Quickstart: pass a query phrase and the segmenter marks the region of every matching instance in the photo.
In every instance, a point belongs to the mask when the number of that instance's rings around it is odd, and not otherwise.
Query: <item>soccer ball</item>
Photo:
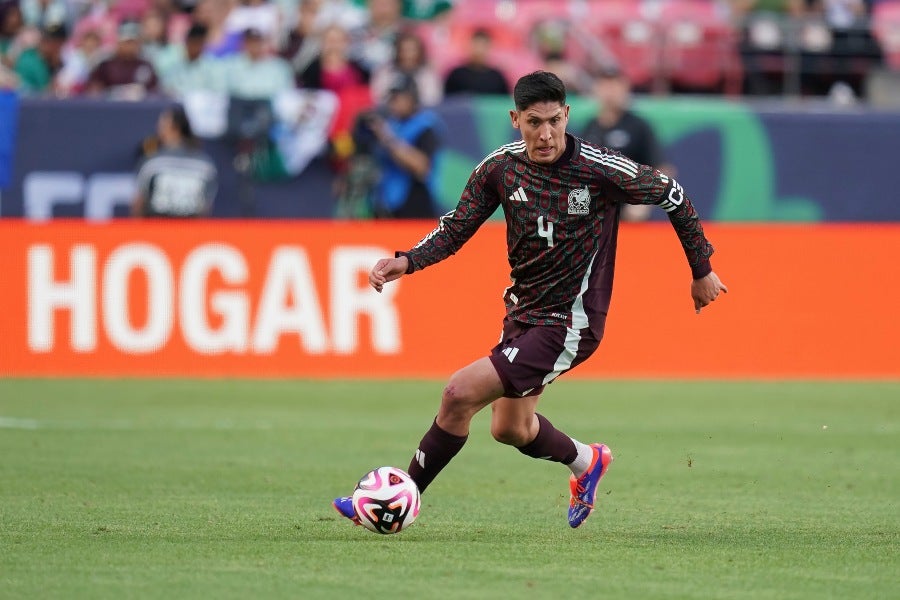
[[[362,525],[373,532],[383,534],[394,534],[406,528],[414,522],[420,510],[420,493],[416,484],[406,472],[398,468],[386,466],[374,469],[365,475],[358,483],[352,495],[353,507]]]

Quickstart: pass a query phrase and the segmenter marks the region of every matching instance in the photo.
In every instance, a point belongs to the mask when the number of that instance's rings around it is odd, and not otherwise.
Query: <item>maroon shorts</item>
[[[557,377],[587,359],[598,347],[600,339],[592,334],[590,329],[577,330],[561,325],[546,326],[526,324],[506,319],[504,325],[500,343],[492,349],[489,357],[501,379],[506,397],[521,397],[539,395],[546,384],[550,383]]]

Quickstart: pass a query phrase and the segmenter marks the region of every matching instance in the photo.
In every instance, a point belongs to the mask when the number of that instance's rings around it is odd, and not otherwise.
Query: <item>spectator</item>
[[[63,25],[68,25],[70,21],[69,8],[66,2],[62,0],[21,0],[19,3],[25,23],[29,26],[42,30]]]
[[[63,52],[63,66],[56,78],[58,92],[65,96],[79,94],[83,92],[91,71],[107,56],[102,47],[101,37],[98,31],[91,29],[87,29],[76,38],[74,44]]]
[[[353,51],[354,57],[365,65],[368,72],[373,73],[391,61],[395,54],[395,43],[404,25],[401,0],[368,0],[368,18],[361,29],[359,39]]]
[[[269,54],[263,33],[255,29],[247,29],[243,35],[242,52],[226,61],[226,88],[229,98],[226,135],[236,146],[236,164],[239,172],[250,172],[252,157],[268,146],[270,130],[275,122],[272,100],[280,93],[294,88],[293,75],[289,65],[283,58]]]
[[[338,94],[347,89],[369,84],[369,74],[361,63],[350,58],[350,41],[348,33],[341,27],[336,24],[325,29],[323,33],[320,53],[297,78],[297,83],[301,87],[330,90]]]
[[[324,15],[324,0],[303,0],[298,8],[296,21],[279,53],[285,60],[289,61],[296,73],[302,73],[318,55],[320,48],[320,33],[325,26],[323,21]]]
[[[19,39],[20,35],[23,31],[24,25],[22,14],[18,4],[15,0],[2,0],[0,3],[0,64],[5,66],[11,68],[15,65],[20,49]]]
[[[373,97],[376,103],[383,103],[386,99],[390,87],[399,75],[406,75],[415,80],[418,92],[419,103],[423,106],[435,106],[442,100],[443,86],[437,72],[429,61],[423,40],[417,35],[411,32],[403,32],[396,37],[394,59],[374,73],[371,84]]]
[[[16,63],[15,70],[19,80],[19,89],[25,94],[42,94],[54,91],[54,78],[62,67],[62,50],[67,38],[67,33],[63,25],[57,25],[43,29],[39,44],[35,47],[24,50],[20,55]]]
[[[167,14],[155,8],[151,8],[144,13],[140,21],[142,52],[142,56],[152,64],[159,78],[164,79],[179,60],[181,53],[180,45],[169,43]]]
[[[866,77],[871,69],[882,62],[882,53],[869,28],[867,9],[864,0],[804,0],[806,24],[802,33],[801,43],[803,50],[801,61],[803,92],[820,96],[842,89],[852,93],[851,97],[860,97]],[[822,30],[823,24],[828,30]]]
[[[112,52],[116,48],[117,38],[117,30],[120,24],[118,17],[111,10],[111,3],[105,0],[90,0],[79,10],[72,10],[78,18],[74,25],[73,38],[78,39],[88,30],[96,31],[100,36],[104,50]]]
[[[271,100],[277,93],[294,87],[293,76],[289,65],[284,59],[270,54],[263,31],[251,28],[243,32],[242,52],[230,59],[227,68],[227,89],[231,97],[246,100]]]
[[[279,44],[281,36],[281,18],[279,7],[269,0],[242,0],[232,8],[225,21],[225,31],[231,37],[240,38],[245,30],[251,29],[260,32],[270,47],[274,48]]]
[[[158,78],[152,65],[141,57],[140,24],[127,20],[119,27],[117,44],[113,56],[101,62],[90,74],[88,82],[88,92],[92,94],[106,94],[115,98],[137,100],[157,91]]]
[[[358,120],[354,135],[358,155],[365,159],[368,155],[374,158],[380,175],[371,198],[372,213],[378,218],[430,218],[436,215],[436,163],[441,148],[440,123],[436,113],[421,106],[415,79],[401,73],[389,88],[386,103],[381,111],[364,113]]]
[[[290,31],[280,54],[291,63],[296,73],[302,73],[320,53],[323,33],[330,27],[338,26],[348,33],[359,29],[365,23],[365,13],[341,0],[333,0],[329,2],[322,0],[303,0],[300,5],[295,25]],[[367,71],[361,60],[353,59],[358,64],[363,65],[363,69]]]
[[[566,88],[569,92],[586,95],[591,92],[592,82],[590,76],[582,66],[567,57],[567,44],[569,40],[568,26],[564,21],[556,20],[547,20],[536,23],[532,33],[537,53],[543,63],[542,69],[555,74],[563,81]]]
[[[637,163],[654,167],[670,176],[674,176],[674,167],[665,163],[662,151],[650,124],[631,110],[631,85],[625,74],[616,66],[607,66],[597,73],[594,83],[594,95],[598,105],[598,112],[581,133],[581,137],[590,142],[616,150]],[[650,217],[649,205],[623,205],[621,213],[622,219],[629,221],[643,221]]]
[[[204,25],[208,29],[207,40],[207,52],[218,57],[228,56],[238,53],[241,47],[241,35],[231,36],[227,33],[225,25],[230,9],[229,3],[221,0],[199,0],[193,13],[194,22]]]
[[[18,78],[14,71],[8,68],[0,62],[0,91],[4,91],[15,90],[19,84]]]
[[[732,13],[735,22],[744,32],[739,46],[744,72],[744,92],[753,95],[771,95],[783,93],[785,89],[785,77],[788,72],[789,33],[794,29],[792,19],[802,14],[802,0],[735,0]]]
[[[503,73],[498,69],[489,64],[492,40],[490,32],[485,29],[477,29],[472,35],[468,51],[468,55],[464,63],[451,70],[446,79],[444,87],[445,96],[456,94],[497,95],[508,95],[510,91],[508,83]]]
[[[208,31],[204,25],[194,24],[187,33],[181,58],[173,65],[163,77],[163,85],[166,92],[176,98],[183,99],[186,93],[197,91],[207,91],[224,93],[226,89],[226,77],[222,60],[204,53]]]
[[[156,136],[145,140],[143,147],[145,157],[139,167],[137,177],[137,192],[132,204],[132,215],[139,217],[198,217],[208,215],[213,203],[217,186],[217,170],[212,160],[202,150],[182,107],[174,107],[163,112],[158,121]]]

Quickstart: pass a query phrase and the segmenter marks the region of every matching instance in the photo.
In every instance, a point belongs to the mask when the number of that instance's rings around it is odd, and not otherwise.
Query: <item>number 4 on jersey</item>
[[[553,230],[553,221],[545,220],[544,216],[538,216],[537,221],[537,232],[538,236],[546,239],[548,247],[554,247]]]

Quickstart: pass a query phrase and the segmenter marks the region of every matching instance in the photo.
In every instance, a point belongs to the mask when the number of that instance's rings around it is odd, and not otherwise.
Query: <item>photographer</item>
[[[411,77],[403,75],[397,78],[389,88],[385,104],[379,111],[365,113],[358,118],[354,131],[356,154],[352,159],[348,176],[348,186],[358,198],[365,195],[375,218],[433,218],[436,214],[436,162],[440,153],[440,121],[435,113],[421,107],[415,82]],[[373,186],[367,193],[361,193],[354,183],[366,169]]]

